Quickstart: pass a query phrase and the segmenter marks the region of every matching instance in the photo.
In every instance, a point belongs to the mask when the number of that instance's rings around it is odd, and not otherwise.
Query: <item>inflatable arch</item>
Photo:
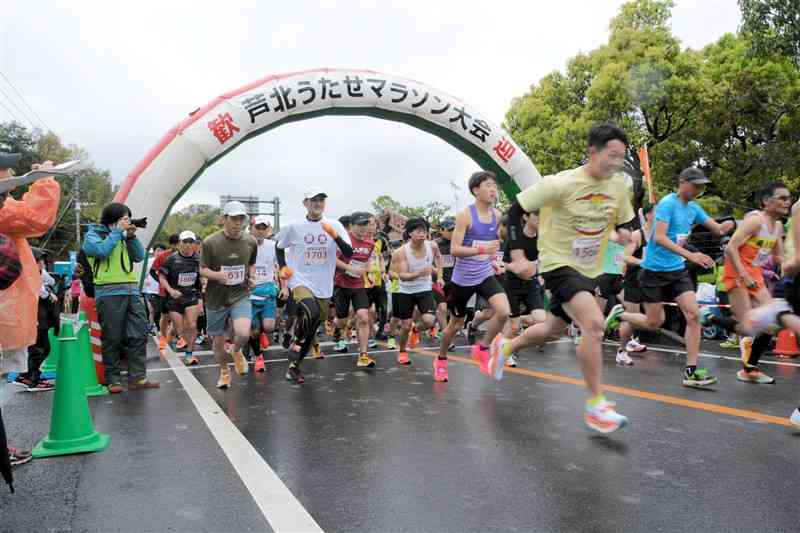
[[[527,156],[514,142],[509,134],[455,97],[416,81],[367,70],[329,69],[325,68],[270,76],[218,97],[192,113],[163,137],[126,177],[114,200],[126,203],[137,217],[148,216],[151,225],[139,232],[140,238],[148,249],[173,205],[209,166],[245,140],[287,123],[327,115],[358,115],[402,122],[435,135],[470,157],[482,168],[496,172],[503,191],[512,195],[539,179],[541,175]]]

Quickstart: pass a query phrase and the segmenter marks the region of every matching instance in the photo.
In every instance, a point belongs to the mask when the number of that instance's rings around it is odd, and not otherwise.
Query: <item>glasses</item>
[[[788,195],[782,195],[780,196],[773,196],[772,198],[778,201],[785,202],[791,201],[792,199],[792,197]]]
[[[181,242],[185,244],[194,244],[195,242],[195,240],[191,239],[183,239]]]

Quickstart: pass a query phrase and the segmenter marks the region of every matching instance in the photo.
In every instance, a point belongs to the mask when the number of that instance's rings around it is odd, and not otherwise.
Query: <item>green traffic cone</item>
[[[97,377],[91,345],[91,339],[89,331],[89,325],[86,321],[77,323],[80,327],[77,335],[80,358],[80,376],[82,376],[87,396],[100,396],[109,394],[107,387],[103,386],[98,383]]]
[[[59,345],[58,338],[54,334],[54,328],[50,328],[48,335],[51,348],[50,353],[46,359],[42,364],[40,368],[40,373],[52,373],[56,375],[59,357]]]
[[[32,451],[32,455],[37,458],[61,455],[101,451],[107,448],[110,442],[110,435],[100,434],[94,429],[83,380],[80,375],[80,356],[78,340],[74,333],[74,324],[67,320],[61,326],[59,367],[58,372],[59,377],[54,395],[51,414],[51,424],[48,436],[41,440]]]

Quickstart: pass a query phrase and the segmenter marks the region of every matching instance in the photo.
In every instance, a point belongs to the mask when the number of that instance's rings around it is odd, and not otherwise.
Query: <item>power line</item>
[[[41,124],[45,126],[46,129],[50,131],[54,131],[35,111],[28,103],[24,97],[16,88],[9,78],[0,70],[0,77],[1,75],[18,96],[23,103],[31,112]]]
[[[4,104],[0,100],[0,106],[7,111],[14,121],[18,122],[22,123],[21,122],[17,116]]]
[[[32,120],[28,116],[25,111],[21,109],[5,91],[0,87],[0,94],[6,97],[9,102],[25,119],[35,130],[36,126]]]

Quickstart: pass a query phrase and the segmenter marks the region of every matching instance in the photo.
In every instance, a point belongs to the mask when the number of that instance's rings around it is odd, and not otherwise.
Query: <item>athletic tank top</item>
[[[425,240],[424,244],[425,256],[422,258],[418,258],[413,254],[410,242],[404,245],[403,248],[409,273],[418,272],[433,265],[433,255],[430,242]],[[433,290],[431,276],[422,276],[412,280],[399,280],[399,292],[405,294],[414,294]]]
[[[452,282],[463,287],[470,287],[479,285],[487,278],[494,275],[492,264],[493,257],[487,254],[468,257],[457,257],[453,271]],[[473,204],[469,206],[471,217],[471,226],[466,230],[462,245],[468,247],[477,247],[498,239],[498,226],[495,210],[491,209],[492,217],[490,223],[484,223],[480,220],[476,206]]]
[[[760,268],[769,258],[781,234],[781,227],[779,222],[775,222],[770,229],[767,219],[762,214],[758,213],[757,215],[762,223],[758,234],[752,236],[742,245],[738,249],[739,256],[746,267],[755,268]]]

